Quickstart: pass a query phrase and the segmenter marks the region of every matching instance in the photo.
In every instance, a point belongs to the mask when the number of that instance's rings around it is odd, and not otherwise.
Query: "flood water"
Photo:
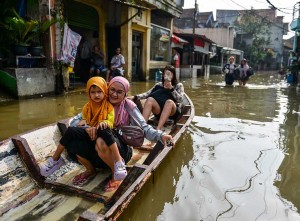
[[[299,210],[300,206],[300,153],[298,149],[300,145],[300,96],[295,87],[289,85],[276,73],[258,73],[251,78],[246,87],[232,86],[224,86],[222,75],[203,76],[196,79],[182,79],[186,92],[193,101],[195,108],[195,118],[185,134],[181,138],[174,149],[155,172],[152,180],[146,184],[118,220],[125,220],[138,221],[142,220],[175,221],[211,221],[216,220],[245,221],[260,220],[288,221],[300,220]],[[0,103],[0,140],[25,131],[72,116],[80,111],[87,99],[86,94],[82,92],[59,97],[43,97],[34,99]],[[133,82],[130,94],[140,93],[151,87],[155,82]]]

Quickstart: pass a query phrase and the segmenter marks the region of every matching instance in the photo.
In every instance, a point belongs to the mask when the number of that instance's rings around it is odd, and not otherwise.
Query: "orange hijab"
[[[88,80],[86,90],[88,94],[89,100],[89,102],[85,104],[82,111],[83,119],[85,119],[87,124],[94,127],[98,125],[101,121],[106,120],[107,120],[108,113],[110,113],[114,109],[112,105],[108,102],[108,89],[106,81],[101,77],[93,77]],[[99,103],[93,101],[90,97],[89,93],[90,89],[92,85],[94,85],[100,88],[104,94],[104,99]]]

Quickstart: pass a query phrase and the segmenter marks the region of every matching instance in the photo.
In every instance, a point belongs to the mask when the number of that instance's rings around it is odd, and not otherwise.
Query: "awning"
[[[236,49],[227,47],[223,47],[221,50],[221,53],[224,54],[240,55],[244,54],[243,53],[243,51]]]
[[[173,34],[172,37],[172,42],[174,42],[176,44],[188,44],[189,42]]]
[[[115,2],[126,5],[126,6],[131,7],[138,9],[145,10],[150,10],[149,8],[142,6],[132,3],[128,2],[125,0],[114,0],[114,2]]]

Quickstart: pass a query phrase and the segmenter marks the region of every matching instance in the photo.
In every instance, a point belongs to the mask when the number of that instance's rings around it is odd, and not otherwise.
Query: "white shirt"
[[[118,66],[123,65],[125,64],[125,60],[123,55],[120,54],[118,55],[113,56],[112,60],[111,58],[111,67],[115,68],[119,68],[121,69],[123,68]]]

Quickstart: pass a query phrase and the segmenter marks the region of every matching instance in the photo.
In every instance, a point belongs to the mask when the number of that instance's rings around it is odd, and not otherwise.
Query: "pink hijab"
[[[136,104],[132,101],[126,98],[128,94],[130,87],[130,85],[127,79],[123,77],[119,76],[112,78],[109,83],[109,88],[113,83],[117,82],[120,83],[124,86],[125,92],[125,96],[123,100],[119,104],[115,105],[114,106],[115,118],[114,123],[114,127],[120,126],[123,125],[129,125],[130,123],[130,117],[128,112],[125,107],[125,102],[131,111],[132,110],[136,107]]]

